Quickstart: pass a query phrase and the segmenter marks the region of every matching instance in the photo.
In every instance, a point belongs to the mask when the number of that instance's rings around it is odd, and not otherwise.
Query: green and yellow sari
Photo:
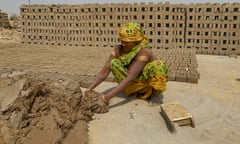
[[[155,60],[146,64],[143,70],[138,76],[136,80],[123,91],[127,95],[131,95],[137,93],[142,99],[146,99],[150,97],[154,89],[155,90],[162,92],[166,90],[166,86],[168,74],[168,68],[166,64],[160,60]],[[146,45],[144,46],[142,43],[132,49],[129,53],[122,55],[117,58],[114,58],[111,62],[111,64],[110,69],[118,83],[119,83],[128,76],[128,66],[134,59],[140,50],[144,47],[148,46]]]

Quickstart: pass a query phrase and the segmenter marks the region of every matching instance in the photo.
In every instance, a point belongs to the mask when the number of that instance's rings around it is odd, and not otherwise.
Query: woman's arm
[[[105,63],[105,64],[101,71],[97,74],[96,78],[92,84],[87,88],[90,90],[92,90],[102,82],[106,79],[110,72],[110,66],[111,60],[115,57],[111,54]]]
[[[144,68],[146,64],[149,60],[148,57],[149,57],[147,53],[146,55],[146,51],[142,53],[144,53],[145,54],[138,53],[141,55],[138,55],[131,65],[130,65],[127,77],[119,83],[119,85],[111,91],[109,93],[105,94],[105,101],[108,101],[113,97],[124,91],[130,84],[134,82],[135,79],[136,81],[137,76],[141,73]],[[144,57],[145,57],[145,59],[141,59]]]

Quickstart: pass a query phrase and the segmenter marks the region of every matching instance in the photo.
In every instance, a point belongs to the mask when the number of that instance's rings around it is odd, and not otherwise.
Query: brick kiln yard
[[[92,80],[105,61],[112,48],[65,47],[29,45],[21,44],[15,39],[0,39],[0,91],[1,112],[0,131],[0,144],[11,143],[24,143],[28,144],[33,143],[70,143],[111,144],[116,144],[120,143],[129,144],[153,144],[162,142],[166,144],[170,143],[176,144],[197,143],[229,143],[236,144],[240,143],[239,120],[240,116],[239,112],[240,104],[239,90],[240,86],[240,61],[239,57],[235,58],[224,56],[196,55],[200,76],[198,83],[190,83],[169,81],[167,91],[163,93],[163,102],[180,101],[187,108],[194,117],[196,128],[186,127],[177,127],[177,133],[172,134],[167,128],[163,119],[159,113],[160,109],[159,104],[156,106],[150,106],[146,101],[135,99],[126,98],[121,95],[112,99],[110,105],[110,111],[105,114],[95,114],[84,112],[78,104],[80,98],[86,84]],[[111,74],[107,81],[100,85],[96,90],[100,92],[104,92],[116,86]],[[16,98],[16,96],[22,96],[22,98]],[[161,54],[156,51],[157,56]],[[24,95],[29,97],[24,99]]]

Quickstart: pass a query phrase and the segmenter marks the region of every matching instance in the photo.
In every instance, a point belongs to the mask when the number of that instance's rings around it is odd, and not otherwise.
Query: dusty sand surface
[[[167,91],[163,93],[163,102],[165,103],[175,101],[180,101],[193,116],[196,127],[194,128],[188,126],[180,127],[176,126],[176,132],[173,133],[169,131],[163,118],[160,114],[160,109],[159,105],[149,106],[148,102],[141,100],[129,98],[122,96],[116,97],[111,100],[110,109],[109,113],[95,115],[94,120],[90,121],[89,126],[89,136],[90,144],[157,144],[161,143],[168,144],[239,144],[240,142],[240,84],[240,59],[220,56],[197,55],[198,64],[199,64],[200,79],[198,84],[193,84],[177,82],[168,82],[168,87]],[[98,91],[105,91],[114,87],[111,83],[105,83],[98,87]]]
[[[110,102],[110,109],[108,113],[104,114],[93,114],[80,105],[80,100],[84,91],[83,84],[79,81],[86,80],[91,81],[104,62],[111,50],[112,49],[85,48],[73,47],[69,48],[59,47],[23,45],[19,43],[19,34],[15,31],[11,31],[0,29],[0,105],[1,110],[0,121],[0,144],[22,143],[27,144],[37,143],[42,144],[62,143],[71,144],[77,143],[84,144],[89,142],[91,144],[156,144],[160,143],[169,144],[216,144],[240,144],[240,72],[240,58],[233,58],[225,56],[219,56],[197,55],[200,77],[198,84],[194,84],[178,82],[168,82],[168,86],[167,91],[163,93],[163,103],[179,100],[188,110],[193,115],[196,127],[192,128],[187,126],[183,127],[176,127],[176,133],[169,132],[165,122],[160,113],[159,101],[160,97],[156,96],[154,100],[156,106],[150,106],[147,101],[132,98],[128,98],[123,95],[116,96]],[[95,89],[100,92],[105,92],[116,86],[117,83],[105,82]]]

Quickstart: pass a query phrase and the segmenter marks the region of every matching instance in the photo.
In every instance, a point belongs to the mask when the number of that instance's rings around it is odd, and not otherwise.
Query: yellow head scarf
[[[137,23],[130,22],[126,24],[120,29],[120,30],[119,34],[120,38],[122,41],[131,42],[139,41],[143,44],[148,44],[148,40],[146,36],[145,36],[141,26]]]

